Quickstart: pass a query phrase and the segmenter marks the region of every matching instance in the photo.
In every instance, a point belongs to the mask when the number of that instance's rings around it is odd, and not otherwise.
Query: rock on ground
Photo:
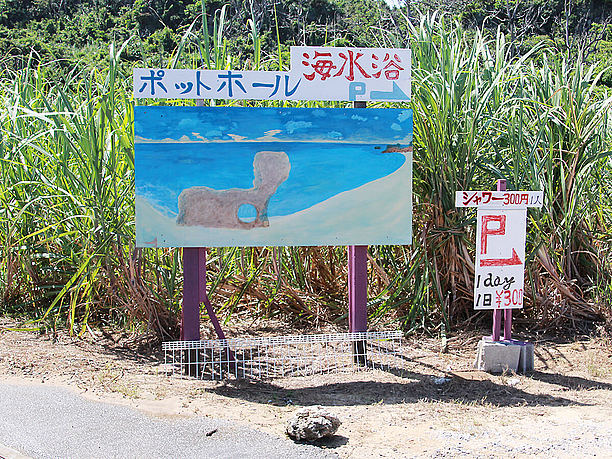
[[[339,418],[321,406],[316,405],[302,408],[296,411],[293,417],[289,419],[286,431],[289,437],[297,441],[305,441],[309,442],[334,435],[341,424]]]

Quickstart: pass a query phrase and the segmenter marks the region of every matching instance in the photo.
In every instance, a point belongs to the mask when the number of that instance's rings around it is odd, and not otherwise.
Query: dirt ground
[[[285,423],[297,407],[316,404],[325,406],[338,415],[343,423],[336,436],[318,445],[346,458],[404,457],[612,457],[612,340],[600,337],[560,341],[530,339],[536,346],[535,372],[528,375],[505,374],[493,375],[474,370],[472,366],[480,333],[463,334],[449,339],[446,352],[441,352],[440,340],[418,337],[405,340],[402,351],[407,366],[402,373],[371,370],[348,374],[322,375],[259,381],[216,382],[165,376],[161,371],[163,357],[159,346],[149,347],[128,334],[119,335],[92,329],[83,339],[7,330],[15,322],[0,318],[0,380],[18,384],[41,384],[67,387],[88,398],[135,407],[153,416],[165,417],[206,416],[230,420],[279,436],[284,436]],[[229,335],[269,333],[286,334],[288,330],[251,327],[231,331]]]

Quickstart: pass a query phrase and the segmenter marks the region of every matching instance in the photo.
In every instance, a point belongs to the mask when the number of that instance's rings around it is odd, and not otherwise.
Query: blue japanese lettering
[[[219,78],[228,80],[222,83],[217,90],[219,93],[224,87],[228,86],[228,93],[229,97],[233,97],[233,84],[239,87],[246,95],[247,91],[239,80],[243,77],[242,74],[232,74],[232,70],[228,70],[226,74],[219,74],[218,77]]]
[[[142,86],[139,90],[140,93],[142,93],[146,87],[148,82],[150,85],[150,93],[152,96],[155,95],[155,85],[159,86],[167,94],[167,90],[161,81],[165,74],[164,70],[158,70],[156,73],[155,70],[149,70],[150,74],[149,76],[141,76],[140,79],[144,82]]]

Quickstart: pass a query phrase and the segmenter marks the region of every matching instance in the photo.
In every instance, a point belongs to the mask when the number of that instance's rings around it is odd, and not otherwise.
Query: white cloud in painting
[[[329,133],[328,131],[327,137],[330,139],[338,140],[342,140],[344,138],[343,134],[337,131],[330,131]]]
[[[353,115],[352,114],[351,119],[355,120],[364,121],[364,122],[368,120],[367,118],[357,115]]]
[[[302,121],[288,121],[285,126],[288,133],[291,134],[298,130],[307,128],[312,127],[312,122]]]
[[[198,139],[205,141],[207,141],[207,139],[203,137],[200,133],[196,132],[192,132],[192,135]]]
[[[272,129],[274,130],[269,130],[264,132],[265,135],[256,139],[258,141],[276,141],[278,140],[275,136],[283,131],[279,129]]]
[[[402,127],[398,124],[396,123],[394,123],[390,126],[392,130],[398,131],[402,131]]]
[[[153,139],[144,137],[142,136],[136,135],[134,136],[135,142],[136,143],[148,143],[153,142]]]
[[[404,110],[398,115],[397,119],[399,122],[403,122],[410,118],[411,116],[411,114],[409,110]]]
[[[139,144],[146,143],[179,143],[194,142],[188,136],[184,136],[177,140],[169,137],[161,139],[152,139],[136,135],[135,136],[135,143]]]

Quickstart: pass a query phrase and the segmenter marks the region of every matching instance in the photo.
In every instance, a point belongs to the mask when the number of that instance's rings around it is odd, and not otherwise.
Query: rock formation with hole
[[[288,178],[291,166],[288,156],[285,152],[261,151],[256,154],[253,163],[254,174],[253,189],[243,189],[233,188],[225,190],[217,190],[203,186],[197,186],[185,189],[180,194],[178,200],[179,214],[176,221],[178,225],[246,229],[269,226],[268,215],[268,208],[269,200],[283,182]],[[243,205],[251,205],[258,211],[255,219],[249,222],[241,220],[238,216],[238,209]]]

